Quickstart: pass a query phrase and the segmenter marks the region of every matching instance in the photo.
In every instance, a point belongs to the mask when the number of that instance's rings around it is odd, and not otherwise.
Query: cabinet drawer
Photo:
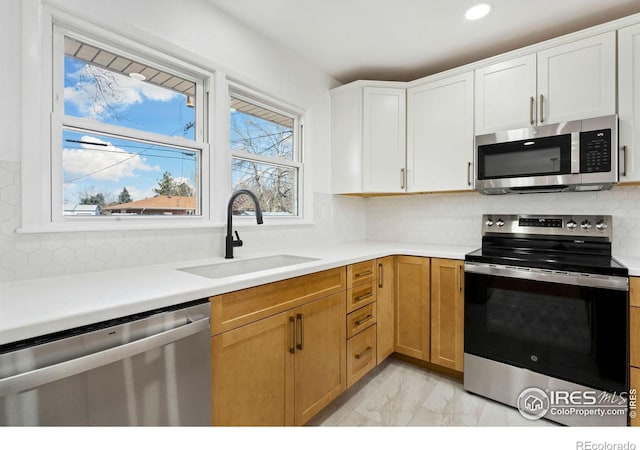
[[[375,272],[376,267],[375,260],[370,260],[346,266],[347,268],[347,288],[349,289],[361,284],[375,284],[376,273]]]
[[[347,314],[366,305],[376,301],[376,287],[374,283],[370,282],[371,283],[356,286],[353,288],[347,290]]]
[[[376,323],[376,303],[371,303],[347,315],[347,337],[350,338],[371,325]]]
[[[376,366],[376,325],[373,325],[347,341],[347,387],[351,386],[369,371]]]
[[[210,298],[212,307],[211,328],[212,336],[304,304],[339,292],[345,289],[346,271],[344,267],[337,268],[241,290],[227,293]]]

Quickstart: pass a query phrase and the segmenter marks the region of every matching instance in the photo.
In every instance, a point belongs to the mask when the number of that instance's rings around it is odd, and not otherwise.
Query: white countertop
[[[141,312],[285,279],[308,274],[361,261],[392,255],[406,255],[458,259],[464,259],[465,254],[476,249],[471,247],[368,241],[362,241],[321,247],[313,246],[247,255],[244,259],[280,254],[318,258],[315,261],[218,279],[212,279],[175,269],[209,264],[231,262],[221,257],[109,271],[96,272],[67,276],[20,281],[0,284],[0,345]]]

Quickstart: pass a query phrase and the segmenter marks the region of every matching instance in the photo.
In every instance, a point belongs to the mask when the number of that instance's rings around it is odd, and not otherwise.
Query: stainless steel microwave
[[[619,180],[618,157],[618,119],[616,115],[594,118],[475,136],[475,189],[484,194],[496,194],[540,192],[584,191],[609,189]]]

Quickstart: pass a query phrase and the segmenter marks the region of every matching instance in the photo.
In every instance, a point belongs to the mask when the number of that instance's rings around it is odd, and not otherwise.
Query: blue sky
[[[186,150],[152,145],[101,135],[66,130],[63,135],[64,202],[77,203],[82,194],[103,193],[108,201],[116,201],[118,195],[125,186],[134,200],[154,196],[153,189],[165,171],[169,171],[177,181],[186,181],[194,187],[196,174],[195,154]],[[169,136],[178,136],[194,139],[193,128],[185,130],[185,126],[194,120],[194,109],[186,106],[186,95],[93,66],[65,56],[65,115],[95,119],[101,122],[149,131]],[[100,77],[111,85],[108,89],[100,91],[93,80]]]

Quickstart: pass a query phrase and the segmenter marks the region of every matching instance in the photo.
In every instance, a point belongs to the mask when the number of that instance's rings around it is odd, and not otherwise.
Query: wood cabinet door
[[[295,425],[304,424],[346,389],[346,294],[342,292],[310,303],[294,310],[296,319],[295,382]]]
[[[618,30],[618,99],[619,121],[619,142],[622,153],[620,157],[620,166],[621,170],[620,181],[640,181],[640,24]]]
[[[524,128],[535,124],[536,116],[536,55],[532,54],[480,68],[475,71],[475,125],[476,135],[486,134],[497,131]]]
[[[377,365],[394,352],[394,325],[395,321],[394,300],[395,293],[394,258],[393,256],[377,259],[377,312],[376,316],[377,324]]]
[[[464,296],[463,283],[464,279],[463,260],[437,259],[433,258],[431,262],[431,362],[438,365],[459,371],[463,371],[464,332],[463,325],[464,315],[463,311],[464,305]]]
[[[474,124],[473,71],[410,88],[407,92],[407,154],[408,192],[447,191],[472,189],[472,178],[471,167],[473,159],[474,141]]]
[[[293,343],[295,322],[291,321],[292,316],[291,312],[285,312],[212,337],[212,407],[213,425],[281,426],[294,424],[294,398],[293,394],[294,354],[290,352]]]
[[[612,31],[538,52],[537,57],[538,111],[537,124],[557,123],[593,117],[616,114],[616,32]]]
[[[395,88],[365,87],[363,95],[363,188],[364,192],[404,192],[406,176],[406,96],[405,89]]]
[[[429,362],[429,351],[430,323],[429,315],[430,305],[430,258],[407,256],[396,256],[395,263],[395,319],[396,323],[395,332],[395,351],[399,353]]]

